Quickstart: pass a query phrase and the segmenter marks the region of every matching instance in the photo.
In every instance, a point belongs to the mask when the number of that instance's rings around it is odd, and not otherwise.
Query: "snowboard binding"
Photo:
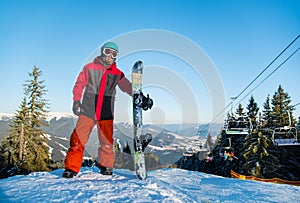
[[[146,135],[141,135],[140,138],[137,138],[136,136],[135,141],[135,146],[134,146],[137,152],[138,151],[144,151],[145,149],[152,140],[152,135],[150,133],[146,133]]]

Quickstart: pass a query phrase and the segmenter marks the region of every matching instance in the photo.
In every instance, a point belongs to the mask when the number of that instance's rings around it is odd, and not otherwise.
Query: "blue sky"
[[[94,1],[48,0],[42,1],[0,0],[0,65],[1,69],[0,80],[2,96],[0,108],[0,112],[12,113],[17,109],[24,95],[22,84],[29,78],[28,74],[36,64],[42,71],[44,80],[48,90],[46,97],[50,102],[50,111],[71,112],[72,98],[72,88],[78,74],[89,57],[95,53],[101,44],[110,39],[114,39],[127,33],[143,30],[161,30],[180,35],[200,47],[215,66],[221,80],[224,91],[225,99],[224,103],[229,104],[231,96],[237,96],[300,32],[300,2],[288,0],[258,1],[161,1],[157,0],[149,1]],[[145,120],[152,123],[207,122],[213,118],[211,91],[203,78],[195,76],[186,63],[177,58],[165,53],[149,51],[141,51],[140,53],[130,54],[119,60],[119,67],[130,78],[130,69],[135,60],[143,60],[146,67],[145,74],[155,70],[165,70],[180,79],[168,81],[168,77],[162,77],[171,88],[149,82],[160,77],[149,73],[145,90],[155,100],[155,108],[150,112],[146,113]],[[300,96],[298,88],[300,71],[300,53],[296,53],[291,59],[240,103],[245,107],[252,93],[260,108],[268,95],[273,95],[280,83],[289,94],[294,104],[300,103]],[[127,96],[120,92],[117,99],[116,120],[127,122],[130,118],[130,102]],[[266,73],[262,75],[262,79],[274,69],[287,57],[300,46],[300,38],[291,47]],[[179,81],[185,83],[174,90],[175,84]],[[187,102],[182,99],[186,91],[190,92],[186,97]],[[294,115],[300,116],[299,105]],[[188,54],[190,50],[181,50]],[[182,86],[187,87],[180,92]],[[182,116],[186,114],[191,116]]]

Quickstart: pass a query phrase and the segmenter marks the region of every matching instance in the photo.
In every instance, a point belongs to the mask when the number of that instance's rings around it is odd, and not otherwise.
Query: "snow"
[[[12,119],[13,119],[14,115],[15,114],[7,113],[0,113],[0,120],[3,121],[8,121]]]
[[[55,138],[67,141],[70,140],[66,137],[63,137],[55,136]]]
[[[144,181],[138,181],[132,171],[121,169],[114,169],[114,176],[104,176],[99,173],[99,169],[95,167],[90,168],[84,167],[78,175],[72,179],[67,179],[61,178],[63,169],[56,170],[51,172],[35,172],[26,176],[22,175],[0,180],[0,202],[290,202],[299,202],[300,196],[300,187],[288,185],[241,180],[221,177],[198,172],[182,170],[183,169],[162,169],[148,172],[148,179]]]

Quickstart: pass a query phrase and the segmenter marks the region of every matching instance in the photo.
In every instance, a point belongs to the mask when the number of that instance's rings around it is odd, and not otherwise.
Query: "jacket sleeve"
[[[122,91],[126,93],[130,96],[132,96],[132,86],[131,82],[127,79],[123,73],[121,73],[121,78],[119,80],[118,85],[121,90]]]
[[[89,75],[88,72],[88,68],[85,66],[81,72],[79,74],[76,81],[74,86],[73,89],[73,101],[81,101],[83,91],[87,85],[88,83],[88,79]]]

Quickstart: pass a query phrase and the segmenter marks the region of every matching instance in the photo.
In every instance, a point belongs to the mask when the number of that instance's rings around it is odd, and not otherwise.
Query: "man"
[[[87,143],[91,132],[95,125],[97,125],[98,131],[98,137],[100,146],[98,149],[98,157],[100,172],[105,175],[112,175],[112,170],[114,162],[113,141],[114,99],[117,84],[121,90],[131,96],[132,96],[132,86],[129,80],[125,77],[124,73],[117,68],[116,61],[119,51],[118,46],[112,42],[106,42],[101,48],[101,54],[95,58],[93,62],[86,65],[79,75],[73,89],[73,111],[75,115],[79,116],[76,126],[70,138],[70,147],[68,150],[65,160],[65,170],[62,177],[71,178],[76,175],[80,170],[82,162],[85,144]],[[154,102],[148,97],[143,97],[143,105],[151,108]]]

